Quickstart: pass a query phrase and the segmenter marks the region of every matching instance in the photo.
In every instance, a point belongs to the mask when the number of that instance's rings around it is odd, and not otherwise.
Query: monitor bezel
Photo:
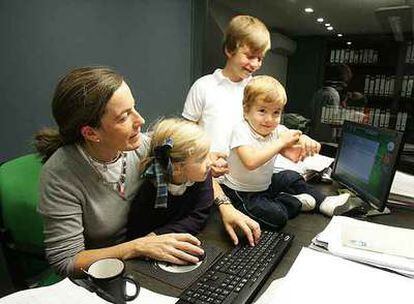
[[[400,132],[396,130],[378,127],[373,126],[354,122],[350,121],[344,121],[342,129],[342,134],[340,142],[337,150],[332,172],[332,178],[337,182],[343,186],[347,188],[353,192],[363,200],[368,203],[377,210],[381,212],[385,209],[388,199],[389,194],[395,173],[400,157],[404,144],[404,133]],[[397,144],[399,145],[397,148],[397,154],[393,165],[391,169],[391,173],[387,182],[386,180],[386,185],[387,189],[383,196],[380,199],[376,198],[373,201],[372,196],[369,196],[364,192],[354,185],[349,185],[348,181],[344,180],[341,176],[336,173],[336,170],[338,161],[342,146],[343,131],[351,128],[352,127],[363,128],[377,132],[387,133],[392,135],[393,137],[397,138]]]

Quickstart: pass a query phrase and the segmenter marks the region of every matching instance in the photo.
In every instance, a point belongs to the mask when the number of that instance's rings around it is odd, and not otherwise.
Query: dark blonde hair
[[[247,85],[244,90],[243,103],[243,107],[244,111],[248,111],[250,107],[258,102],[271,103],[277,103],[283,107],[287,101],[287,97],[286,92],[283,86],[279,81],[272,77],[263,75],[253,77],[251,81]]]
[[[168,138],[172,139],[173,146],[169,153],[172,162],[181,162],[186,160],[191,157],[203,159],[208,155],[210,147],[210,141],[207,135],[200,126],[193,122],[178,118],[168,118],[159,120],[150,130],[151,142],[149,152],[146,157],[142,160],[140,167],[143,172],[145,170],[150,162],[154,157],[154,152],[155,148],[164,144]]]
[[[264,54],[271,48],[270,34],[263,22],[256,18],[252,16],[244,15],[239,15],[232,18],[227,27],[225,31],[225,35],[223,45],[223,51],[227,50],[228,52],[233,53],[237,51],[241,47],[245,45],[249,47],[255,52],[260,52]]]
[[[59,129],[47,128],[42,130],[35,134],[35,146],[38,152],[42,157],[44,162],[60,147],[64,145],[79,143],[83,142],[83,137],[80,130],[84,126],[99,127],[107,104],[114,93],[121,85],[123,81],[123,77],[114,71],[106,67],[83,67],[72,70],[60,80],[55,90],[52,105],[52,110],[53,116]]]

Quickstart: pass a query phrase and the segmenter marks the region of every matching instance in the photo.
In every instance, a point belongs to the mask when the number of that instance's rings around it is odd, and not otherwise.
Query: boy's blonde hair
[[[237,51],[241,46],[246,45],[250,48],[255,52],[260,52],[264,54],[269,50],[271,45],[270,38],[270,34],[264,23],[258,19],[252,16],[244,15],[239,15],[232,18],[227,27],[225,32],[225,36],[223,44],[223,51],[227,51],[233,53]]]
[[[152,129],[150,150],[148,154],[141,163],[141,169],[145,170],[149,162],[154,156],[154,151],[155,147],[164,145],[168,138],[172,139],[173,145],[170,151],[170,157],[172,162],[179,162],[184,161],[190,157],[193,157],[202,159],[208,155],[210,147],[210,141],[207,135],[200,126],[193,122],[178,118],[170,118],[166,119],[163,119],[157,122]]]
[[[243,107],[244,111],[249,110],[251,106],[259,102],[270,103],[278,103],[283,108],[287,101],[287,97],[286,92],[282,84],[273,77],[264,75],[263,75],[253,77],[251,81],[247,85],[244,90],[243,103]]]

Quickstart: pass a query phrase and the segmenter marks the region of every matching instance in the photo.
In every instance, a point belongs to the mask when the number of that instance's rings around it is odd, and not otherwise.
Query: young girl
[[[150,234],[157,235],[173,232],[182,232],[197,234],[204,226],[208,217],[213,200],[212,178],[210,172],[210,162],[208,157],[210,142],[206,135],[200,127],[192,122],[181,119],[173,118],[160,121],[153,129],[151,144],[148,155],[143,159],[140,166],[144,181],[131,206],[128,228],[129,237],[134,238]]]
[[[287,101],[286,93],[282,85],[275,79],[269,76],[258,76],[253,78],[245,88],[243,102],[244,120],[235,126],[232,133],[230,144],[230,154],[228,159],[230,171],[224,178],[224,191],[231,199],[235,206],[266,227],[276,229],[285,225],[286,221],[296,216],[301,211],[309,211],[317,207],[327,215],[332,215],[336,207],[344,205],[350,195],[343,195],[326,197],[307,184],[300,174],[294,171],[286,170],[279,173],[273,174],[273,169],[275,158],[280,153],[297,162],[301,154],[300,147],[296,145],[301,135],[301,131],[278,128],[282,111]]]

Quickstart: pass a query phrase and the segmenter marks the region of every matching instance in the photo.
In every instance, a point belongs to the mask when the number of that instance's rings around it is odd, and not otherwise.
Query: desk
[[[285,276],[289,270],[299,253],[302,247],[307,247],[315,235],[323,230],[331,219],[318,213],[301,213],[299,216],[289,221],[283,230],[294,234],[295,238],[290,249],[265,284],[261,291],[266,289],[270,283],[274,280]],[[232,245],[221,221],[220,217],[216,208],[214,208],[205,228],[198,237],[204,242],[209,242],[225,250],[231,249]],[[389,215],[373,217],[368,220],[373,222],[414,229],[414,210],[403,209],[399,207],[390,206],[391,214]],[[127,269],[132,272],[140,284],[146,288],[162,293],[178,297],[182,290],[165,284],[136,272],[131,271],[131,264],[127,262]],[[336,184],[330,185],[316,185],[317,188],[327,195],[333,194],[337,188]]]

